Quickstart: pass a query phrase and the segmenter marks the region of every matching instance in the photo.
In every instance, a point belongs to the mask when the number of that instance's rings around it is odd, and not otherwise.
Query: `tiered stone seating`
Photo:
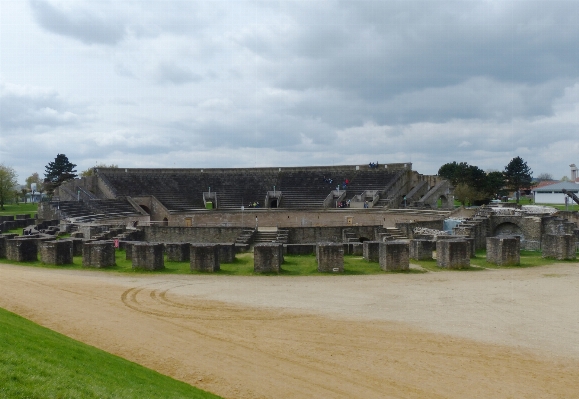
[[[59,209],[61,214],[61,218],[73,218],[77,221],[89,222],[99,220],[131,216],[138,216],[139,214],[125,198],[119,198],[117,199],[94,200],[88,201],[54,201],[50,203],[51,207]]]
[[[280,173],[280,180],[277,186],[279,190],[283,193],[280,208],[288,208],[305,209],[322,208],[324,200],[337,185],[335,179],[331,185],[324,181],[324,175],[318,171],[291,171]]]

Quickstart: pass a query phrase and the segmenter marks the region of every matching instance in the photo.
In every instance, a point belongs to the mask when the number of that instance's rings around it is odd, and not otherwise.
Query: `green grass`
[[[218,397],[176,380],[116,356],[79,342],[40,326],[5,310],[0,308],[0,398],[84,398],[194,398],[205,399]]]
[[[11,215],[12,216],[22,214],[28,214],[32,217],[37,213],[38,203],[20,203],[18,204],[4,204],[4,210],[0,210],[0,216],[7,216]]]

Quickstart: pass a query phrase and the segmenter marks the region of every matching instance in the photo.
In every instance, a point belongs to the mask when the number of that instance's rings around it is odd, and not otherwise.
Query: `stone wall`
[[[33,239],[26,239],[16,238],[14,239],[10,239],[6,241],[6,256],[7,260],[23,262],[30,261],[36,261],[38,257],[38,247],[37,240]]]
[[[39,244],[40,261],[46,264],[57,265],[73,264],[73,242],[68,240],[58,240],[56,241],[46,241]]]
[[[520,237],[487,237],[487,251],[486,258],[487,262],[502,266],[515,266],[520,264]]]
[[[465,240],[437,240],[436,246],[437,258],[437,264],[439,267],[451,269],[462,269],[470,266],[470,254],[469,243]]]
[[[542,256],[546,258],[553,258],[559,260],[572,260],[576,259],[576,247],[574,235],[570,234],[557,235],[551,234],[544,234],[542,242]]]
[[[242,233],[243,229],[236,227],[231,228],[225,227],[177,227],[155,226],[149,226],[147,227],[142,227],[145,241],[166,243],[175,242],[204,243],[234,242],[238,236]]]

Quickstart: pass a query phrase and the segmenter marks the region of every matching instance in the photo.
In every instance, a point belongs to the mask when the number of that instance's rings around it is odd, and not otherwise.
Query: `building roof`
[[[545,192],[560,191],[563,189],[576,193],[579,192],[579,184],[572,182],[559,182],[557,183],[548,185],[532,189],[532,191],[537,192]]]

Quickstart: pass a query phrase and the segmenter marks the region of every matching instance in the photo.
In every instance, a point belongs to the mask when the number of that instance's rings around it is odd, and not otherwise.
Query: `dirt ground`
[[[292,277],[250,277],[198,275],[137,275],[0,265],[0,306],[61,333],[227,398],[570,398],[579,396],[579,264],[561,264],[543,267],[472,272],[440,272],[362,276]]]

